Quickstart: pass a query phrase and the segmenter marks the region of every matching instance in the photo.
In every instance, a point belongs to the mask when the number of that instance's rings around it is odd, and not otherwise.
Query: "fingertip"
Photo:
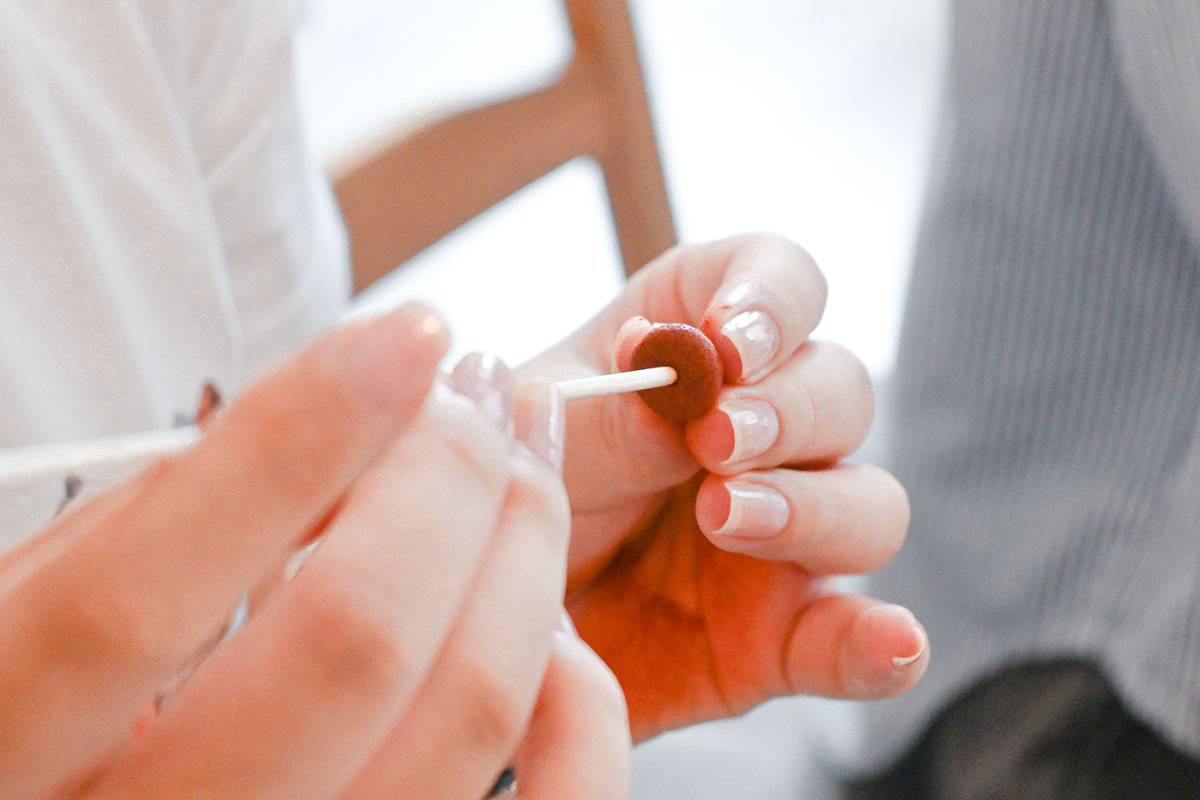
[[[386,314],[354,321],[335,333],[321,350],[323,364],[335,380],[341,383],[354,400],[376,411],[393,414],[408,410],[414,401],[423,400],[432,382],[437,365],[450,346],[450,333],[442,317],[424,304],[410,303]]]
[[[721,306],[712,310],[706,315],[701,324],[701,330],[713,343],[721,360],[726,383],[733,384],[739,383],[743,374],[743,364],[741,356],[735,345],[722,332],[722,327],[730,316],[735,312],[728,306]]]
[[[736,436],[732,420],[727,412],[718,405],[703,416],[687,424],[685,431],[685,437],[689,448],[696,460],[706,469],[714,472],[726,467],[732,456],[736,445]]]
[[[929,647],[927,633],[910,611],[902,606],[883,603],[879,603],[864,611],[854,624],[846,641],[843,656],[843,668],[848,679],[857,685],[857,695],[866,698],[882,698],[898,695],[912,687],[924,674],[929,662]]]
[[[488,353],[472,352],[463,357],[450,372],[447,382],[454,391],[472,401],[484,416],[502,431],[508,431],[512,421],[513,396],[516,390],[516,379],[511,370],[502,359]]]
[[[641,315],[632,317],[622,324],[617,332],[612,367],[614,371],[628,371],[631,367],[633,353],[646,335],[652,328],[652,323]]]
[[[719,476],[709,475],[702,482],[696,494],[695,507],[695,512],[697,523],[702,533],[709,538],[724,526],[729,516],[731,505],[731,498],[724,485],[723,481]]]

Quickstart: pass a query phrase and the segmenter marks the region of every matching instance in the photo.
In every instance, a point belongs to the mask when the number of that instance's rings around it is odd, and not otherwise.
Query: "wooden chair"
[[[595,158],[601,169],[627,275],[677,242],[668,201],[627,0],[564,0],[574,43],[573,57],[555,80],[533,91],[437,119],[414,128],[390,130],[337,158],[330,168],[332,184],[347,225],[353,258],[355,292],[362,291],[411,257],[498,202],[571,159],[582,156]]]

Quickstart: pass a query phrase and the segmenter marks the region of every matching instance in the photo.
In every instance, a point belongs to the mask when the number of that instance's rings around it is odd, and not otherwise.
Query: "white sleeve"
[[[293,56],[293,9],[290,0],[195,0],[188,6],[193,17],[189,46],[191,122],[200,171],[204,176],[229,270],[234,303],[243,328],[248,378],[295,349],[343,314],[349,290],[348,256],[344,229],[327,181],[306,145],[298,105]]]

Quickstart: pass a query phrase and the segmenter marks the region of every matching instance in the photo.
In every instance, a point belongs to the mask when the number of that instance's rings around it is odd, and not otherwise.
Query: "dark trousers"
[[[1013,666],[985,681],[946,708],[902,761],[882,776],[845,788],[845,800],[1200,800],[1200,763],[1170,746],[1161,737],[1127,712],[1102,674],[1087,662],[1057,662]]]

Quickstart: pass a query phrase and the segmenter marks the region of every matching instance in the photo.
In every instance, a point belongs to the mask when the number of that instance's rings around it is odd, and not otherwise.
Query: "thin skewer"
[[[48,479],[62,479],[69,474],[136,466],[180,451],[196,442],[200,434],[195,425],[177,428],[83,441],[37,445],[0,451],[0,484]],[[564,401],[661,387],[673,384],[677,377],[676,371],[668,366],[560,381],[554,384]]]
[[[565,380],[556,383],[555,387],[563,401],[664,387],[674,383],[677,378],[676,370],[670,367],[654,367],[646,369]]]

